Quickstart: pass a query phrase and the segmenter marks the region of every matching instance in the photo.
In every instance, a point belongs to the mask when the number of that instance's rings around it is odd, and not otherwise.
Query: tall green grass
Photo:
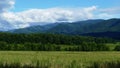
[[[120,68],[120,61],[116,62],[105,62],[103,63],[95,62],[89,67],[87,68]]]
[[[58,51],[54,52],[40,52],[24,51],[1,51],[0,54],[0,68],[17,68],[15,67],[20,68],[109,68],[109,66],[115,68],[120,68],[120,52],[56,52]]]

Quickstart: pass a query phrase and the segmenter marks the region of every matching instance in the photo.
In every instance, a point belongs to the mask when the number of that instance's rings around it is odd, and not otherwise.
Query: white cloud
[[[100,9],[101,14],[102,13],[115,14],[120,14],[120,7],[112,7],[112,8]]]
[[[14,7],[15,2],[13,1],[15,0],[0,0],[0,13],[3,12],[5,12]]]
[[[6,20],[8,22],[15,28],[21,28],[28,27],[31,23],[34,24],[44,24],[51,23],[67,21],[67,22],[70,21],[68,22],[77,21],[84,20],[93,18],[93,14],[92,12],[97,9],[96,8],[95,6],[90,6],[92,7],[82,8],[75,8],[77,9],[71,8],[57,8],[41,9],[32,9],[20,12],[15,12],[17,13],[11,12],[5,12],[1,14],[2,19]]]
[[[89,19],[93,17],[92,11],[94,11],[96,9],[95,6],[91,6],[93,7],[83,8],[71,9],[67,8],[69,9],[60,8],[56,8],[42,9],[33,9],[21,12],[13,13],[8,13],[5,15],[3,16],[6,18],[9,20],[9,19],[13,21],[17,21],[28,22],[40,22],[44,23],[42,22],[50,23],[51,21],[51,23],[55,22],[64,21],[76,21],[80,20]]]
[[[95,16],[95,18],[106,19],[115,18],[119,18],[120,16],[119,17],[120,13],[120,8],[118,7],[114,7],[110,8],[98,9],[97,12],[98,12]]]
[[[30,26],[34,24],[40,24],[38,25],[50,23],[61,22],[70,22],[84,20],[88,19],[103,18],[110,18],[115,15],[112,15],[113,13],[116,14],[114,13],[118,14],[120,9],[116,8],[118,9],[105,9],[97,10],[99,9],[95,6],[86,7],[80,8],[62,8],[56,7],[56,8],[40,9],[32,9],[20,12],[10,12],[9,10],[14,7],[15,1],[13,0],[0,0],[0,31],[3,30],[8,30],[13,29],[22,28]],[[97,14],[94,13],[97,12]]]
[[[99,18],[102,19],[100,18],[105,19],[112,18],[113,16],[114,15],[110,15],[107,13],[102,13],[98,14],[96,18]]]

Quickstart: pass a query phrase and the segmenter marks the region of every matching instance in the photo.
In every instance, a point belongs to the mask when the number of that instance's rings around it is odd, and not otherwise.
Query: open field
[[[40,66],[42,67],[40,68],[78,68],[82,67],[80,68],[84,68],[88,66],[89,66],[95,62],[101,63],[110,62],[116,62],[120,61],[120,52],[56,52],[58,51],[54,52],[41,52],[35,51],[37,52],[29,51],[1,51],[0,54],[0,63],[5,64],[11,64],[18,63],[22,65],[31,65],[35,66],[36,64]],[[44,66],[48,66],[49,67],[44,67]]]

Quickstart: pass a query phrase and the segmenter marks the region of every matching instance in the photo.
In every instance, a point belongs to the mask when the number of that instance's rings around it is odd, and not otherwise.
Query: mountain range
[[[33,26],[25,28],[12,30],[11,30],[7,32],[18,33],[49,33],[62,34],[77,35],[90,36],[101,37],[105,37],[118,38],[120,34],[120,19],[114,18],[113,19],[103,20],[103,19],[87,20],[83,21],[71,22],[66,22],[58,23],[58,22],[50,24],[44,25],[40,26],[42,25]]]

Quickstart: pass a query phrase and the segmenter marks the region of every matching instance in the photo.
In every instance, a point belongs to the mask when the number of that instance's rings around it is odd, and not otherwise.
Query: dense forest
[[[18,51],[20,50],[24,51],[22,50],[27,51],[104,51],[109,50],[109,47],[104,44],[109,43],[115,43],[116,41],[116,40],[105,38],[99,38],[91,37],[87,36],[89,37],[80,36],[66,35],[50,34],[39,34],[41,33],[35,34],[20,34],[4,33],[0,33],[0,50],[13,50]]]

